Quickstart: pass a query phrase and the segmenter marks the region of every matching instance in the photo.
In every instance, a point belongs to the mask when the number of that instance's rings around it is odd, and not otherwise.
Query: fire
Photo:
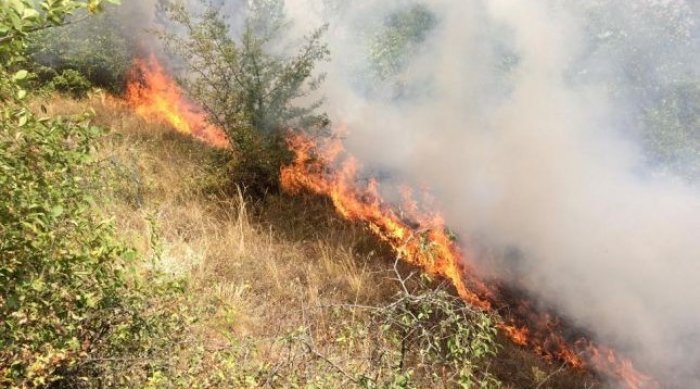
[[[359,163],[344,151],[342,143],[335,137],[319,143],[301,134],[291,134],[288,138],[288,146],[296,154],[292,164],[283,168],[281,172],[281,181],[284,188],[291,193],[307,191],[330,198],[339,214],[349,220],[364,222],[376,236],[389,244],[399,258],[421,268],[429,274],[449,280],[461,298],[478,309],[499,313],[503,320],[498,326],[515,344],[531,348],[548,360],[556,359],[561,360],[576,368],[590,368],[619,381],[630,388],[655,388],[659,386],[655,380],[637,371],[631,361],[620,356],[611,348],[597,345],[583,337],[571,342],[563,334],[565,326],[553,316],[536,312],[526,300],[514,305],[503,296],[506,292],[498,285],[488,286],[477,274],[473,261],[456,244],[439,213],[421,210],[409,189],[402,188],[403,204],[400,208],[384,202],[379,192],[379,182],[373,178],[364,183],[358,177]]]
[[[127,103],[137,114],[146,119],[163,123],[168,125],[181,133],[188,134],[214,147],[225,148],[231,147],[223,129],[210,123],[207,116],[202,108],[187,99],[181,88],[177,84],[166,72],[155,56],[151,55],[148,60],[142,59],[135,59],[128,83],[125,98]]]
[[[339,214],[346,219],[365,223],[372,232],[391,247],[399,258],[424,270],[428,274],[448,280],[462,299],[478,309],[498,313],[502,320],[498,325],[502,332],[517,345],[530,348],[548,360],[559,359],[576,368],[591,368],[622,383],[630,388],[656,388],[660,385],[652,378],[637,371],[630,360],[623,357],[609,347],[598,345],[583,337],[573,340],[563,335],[565,326],[556,318],[547,313],[538,313],[527,300],[514,303],[500,285],[488,285],[479,277],[473,261],[456,243],[440,214],[420,207],[409,187],[401,188],[402,206],[396,208],[382,199],[377,179],[369,179],[365,184],[359,178],[359,165],[357,160],[347,154],[339,138],[330,138],[319,143],[301,134],[292,134],[287,139],[289,148],[296,154],[293,163],[281,170],[281,184],[290,193],[306,191],[330,198]],[[183,92],[152,55],[149,60],[137,59],[127,88],[126,101],[141,117],[170,125],[177,131],[191,135],[212,146],[226,148],[230,146],[224,131],[208,121],[203,109],[186,98]]]

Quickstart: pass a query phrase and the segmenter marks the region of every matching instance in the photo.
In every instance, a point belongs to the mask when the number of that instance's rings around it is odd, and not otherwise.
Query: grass
[[[141,384],[146,387],[290,387],[335,387],[351,385],[357,372],[372,370],[374,341],[367,311],[350,307],[388,305],[401,290],[390,251],[359,225],[340,220],[326,200],[315,197],[274,194],[253,201],[229,179],[226,156],[166,127],[145,122],[103,95],[95,94],[90,99],[78,101],[55,96],[33,103],[38,110],[41,104],[49,114],[71,115],[93,109],[95,123],[112,129],[95,151],[103,167],[104,182],[95,187],[104,214],[114,217],[121,238],[142,253],[150,253],[154,265],[187,283],[186,294],[176,306],[161,307],[188,314],[189,319],[184,336],[163,355],[147,357],[165,359],[167,369],[151,369]],[[488,369],[508,388],[596,388],[602,385],[594,376],[545,362],[499,337],[502,348]],[[399,267],[400,274],[407,274],[415,269]],[[417,282],[412,288],[421,289]]]

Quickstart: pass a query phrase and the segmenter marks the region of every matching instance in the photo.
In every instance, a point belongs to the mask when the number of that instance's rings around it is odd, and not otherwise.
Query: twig
[[[324,361],[340,373],[346,378],[357,385],[360,385],[360,381],[348,373],[342,368],[336,364],[328,358],[314,349],[308,342],[304,341],[302,342],[307,348],[309,352],[318,358]]]
[[[415,274],[411,273],[407,278],[403,278],[400,273],[398,269],[399,258],[396,258],[393,268],[394,271],[396,275],[396,279],[400,284],[406,296],[410,296],[411,295],[406,286],[406,282]]]
[[[550,374],[541,381],[535,388],[535,389],[539,389],[540,388],[554,376],[563,371],[566,365],[567,364],[562,364],[559,368]]]

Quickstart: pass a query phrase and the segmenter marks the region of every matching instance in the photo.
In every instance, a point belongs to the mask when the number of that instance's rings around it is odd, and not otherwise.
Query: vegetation
[[[409,8],[400,10],[390,15],[382,27],[372,38],[369,45],[369,60],[373,68],[373,72],[381,81],[395,76],[403,70],[409,62],[411,52],[426,39],[428,34],[437,24],[436,18],[425,5],[414,5]]]
[[[574,388],[595,385],[595,379],[582,373],[551,365],[494,335],[493,317],[472,311],[443,285],[417,275],[416,270],[393,262],[389,249],[378,243],[364,227],[340,220],[329,203],[314,197],[293,197],[272,194],[252,202],[227,186],[227,174],[218,164],[224,152],[207,148],[160,125],[146,123],[133,114],[94,94],[90,100],[77,101],[59,96],[43,102],[50,114],[68,115],[89,109],[95,112],[94,122],[114,129],[100,139],[95,158],[106,161],[100,181],[109,182],[95,202],[106,212],[114,216],[118,235],[141,253],[154,253],[152,267],[186,280],[185,294],[176,294],[153,305],[164,317],[180,318],[160,340],[168,346],[126,355],[110,365],[112,376],[129,378],[129,387],[385,387],[456,387],[462,382],[477,386],[531,387]]]
[[[167,16],[179,26],[184,33],[164,31],[161,36],[167,46],[186,62],[188,72],[191,76],[183,80],[193,98],[201,102],[213,121],[227,131],[232,146],[238,155],[237,180],[253,191],[263,192],[276,187],[279,169],[289,158],[283,140],[284,132],[292,128],[323,129],[329,124],[325,116],[316,113],[320,100],[305,106],[299,104],[299,100],[318,88],[324,76],[313,76],[314,65],[328,58],[328,50],[321,40],[325,28],[318,28],[301,43],[296,54],[275,54],[271,46],[282,37],[288,27],[281,0],[252,2],[239,41],[232,39],[234,32],[216,7],[209,6],[199,15],[193,17],[192,10],[179,1],[163,7]]]
[[[36,73],[39,84],[46,84],[68,72],[78,73],[93,85],[118,94],[122,92],[132,60],[137,50],[132,43],[137,32],[123,20],[138,20],[138,16],[124,14],[123,7],[109,6],[101,12],[88,18],[76,17],[70,19],[70,23],[48,30],[39,31],[29,37],[28,57],[31,61],[31,68]]]
[[[290,52],[273,46],[289,29],[280,0],[253,0],[239,39],[217,8],[208,6],[196,16],[180,1],[161,9],[180,27],[160,33],[162,40],[183,59],[191,76],[181,81],[196,100],[202,101],[213,122],[227,130],[234,151],[232,169],[222,168],[233,159],[228,151],[214,150],[140,119],[91,87],[97,85],[119,92],[132,54],[121,25],[101,12],[102,0],[0,0],[0,199],[0,387],[336,387],[383,388],[454,387],[593,387],[598,381],[582,372],[550,366],[528,352],[505,345],[495,328],[496,316],[472,310],[439,281],[415,276],[415,270],[388,259],[391,252],[361,226],[339,220],[325,200],[311,197],[290,198],[275,192],[279,169],[289,157],[282,141],[286,130],[302,127],[322,133],[330,126],[317,101],[305,104],[324,79],[313,70],[330,55],[322,40],[325,27],[317,28]],[[654,158],[666,166],[687,166],[700,155],[697,114],[698,85],[688,82],[664,90],[664,97],[646,107],[645,117],[653,131],[647,137]],[[377,80],[394,82],[409,63],[409,53],[425,41],[438,21],[425,6],[415,5],[391,15],[369,41],[371,69]],[[32,91],[39,80],[60,93],[40,97]]]
[[[651,2],[640,7],[633,1],[604,1],[589,3],[572,2],[574,7],[587,17],[586,32],[592,41],[585,57],[575,62],[571,73],[587,80],[599,78],[607,83],[612,96],[620,99],[629,107],[626,112],[619,112],[630,124],[627,135],[636,137],[642,145],[650,166],[664,173],[670,173],[691,182],[696,182],[700,177],[700,132],[697,124],[700,119],[700,76],[696,69],[689,69],[687,65],[695,63],[694,54],[698,43],[697,28],[693,23],[694,5],[687,3],[664,5]],[[613,77],[609,76],[611,59],[619,64]]]
[[[0,141],[0,213],[0,341],[0,385],[14,387],[51,387],[334,386],[352,383],[359,387],[416,387],[428,384],[498,386],[498,382],[481,363],[497,355],[496,333],[489,316],[469,311],[460,301],[443,291],[408,283],[393,266],[400,290],[383,305],[379,296],[397,288],[386,287],[373,292],[370,272],[355,263],[354,255],[316,243],[316,263],[309,262],[307,251],[257,230],[251,224],[242,195],[232,199],[218,188],[223,173],[213,169],[220,152],[208,151],[198,167],[206,172],[171,198],[158,198],[159,189],[184,180],[165,181],[163,172],[157,172],[160,182],[144,181],[128,150],[134,128],[144,128],[127,112],[119,121],[114,117],[118,107],[101,105],[94,110],[62,98],[59,105],[33,99],[29,106],[26,88],[32,76],[25,68],[26,34],[64,23],[74,11],[98,12],[100,2],[16,2],[3,7],[2,41],[3,102]],[[313,36],[301,55],[290,63],[268,56],[254,33],[268,28],[253,19],[249,21],[239,64],[257,76],[249,80],[258,86],[250,90],[239,90],[237,113],[250,121],[229,123],[228,130],[257,126],[273,132],[289,120],[306,118],[312,109],[296,109],[290,105],[310,75],[313,63],[327,53],[319,43],[320,31]],[[252,279],[259,283],[256,288],[279,301],[289,296],[302,310],[285,325],[250,336],[244,328],[255,310],[250,300],[241,308]],[[184,218],[161,216],[165,209],[195,212],[188,220],[210,226],[190,237],[208,241],[207,235],[229,234],[217,241],[222,247],[199,247],[191,254],[201,258],[198,264],[177,259],[175,239],[183,243],[179,226],[162,226]],[[50,84],[71,98],[87,98],[89,84],[80,72],[66,68]],[[255,269],[260,258],[270,258],[264,273],[252,278],[232,279],[231,274],[249,263]],[[291,289],[284,280],[301,264],[326,267],[325,279],[312,280],[319,271],[309,266]],[[92,121],[108,126],[131,123],[120,135],[108,135]],[[345,291],[328,293],[320,291],[334,285]],[[171,169],[183,170],[183,163],[172,162]],[[268,108],[244,99],[262,100]],[[120,215],[115,224],[107,216]],[[281,103],[282,110],[268,109]],[[232,254],[237,261],[223,260]]]
[[[61,74],[54,77],[49,84],[50,89],[67,94],[74,98],[85,98],[92,87],[92,84],[78,71],[70,69],[66,69]]]
[[[3,1],[0,16],[0,77],[2,81],[0,117],[0,227],[0,339],[0,386],[31,387],[55,385],[81,386],[94,382],[107,383],[120,378],[110,375],[108,365],[102,362],[145,350],[152,352],[158,349],[162,335],[172,333],[174,321],[150,309],[151,301],[166,299],[178,289],[177,285],[154,274],[137,274],[134,265],[136,253],[117,242],[111,225],[95,207],[90,186],[96,184],[90,146],[102,130],[90,124],[88,115],[80,114],[69,117],[38,116],[26,106],[27,92],[24,85],[29,78],[24,56],[27,33],[62,24],[72,12],[85,9],[89,12],[98,12],[101,2],[92,0],[87,2],[77,1]]]

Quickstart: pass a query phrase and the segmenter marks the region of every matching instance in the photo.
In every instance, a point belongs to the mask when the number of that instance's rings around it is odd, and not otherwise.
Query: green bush
[[[52,69],[55,74],[59,74],[68,69],[78,70],[93,85],[117,94],[122,93],[133,58],[137,55],[135,47],[132,43],[140,40],[133,37],[133,25],[145,25],[145,22],[125,24],[124,20],[133,21],[135,15],[130,15],[128,7],[107,6],[102,13],[78,22],[46,30],[39,31],[30,35],[28,54],[35,72],[42,67]],[[51,78],[41,77],[38,79],[44,83],[50,82]]]
[[[35,386],[73,378],[95,371],[95,358],[140,348],[139,343],[154,322],[141,311],[148,298],[145,287],[139,287],[140,279],[133,272],[131,261],[136,253],[125,248],[114,239],[110,222],[99,221],[86,185],[90,171],[90,142],[101,131],[85,123],[77,124],[64,120],[38,120],[29,115],[21,121],[1,120],[0,125],[0,210],[0,315],[3,319],[0,323],[0,386]]]
[[[91,83],[78,71],[70,69],[66,69],[60,75],[55,76],[49,84],[50,88],[59,92],[70,95],[74,98],[83,98],[87,96],[87,94],[91,88]]]
[[[173,1],[162,8],[171,22],[167,31],[162,31],[160,36],[166,47],[183,60],[185,67],[190,71],[183,81],[191,97],[199,101],[214,123],[225,130],[238,163],[236,167],[236,184],[246,187],[251,195],[278,189],[279,169],[291,159],[284,140],[286,130],[300,128],[322,134],[330,124],[325,114],[317,112],[323,101],[317,100],[305,105],[300,102],[310,99],[324,79],[323,75],[313,73],[317,64],[329,59],[330,52],[322,40],[326,26],[314,30],[294,48],[296,53],[277,54],[272,42],[289,33],[289,21],[284,12],[284,2],[280,0],[255,0],[249,2],[242,33],[235,39],[226,17],[218,8],[206,1],[201,1],[203,12],[198,12],[194,2]]]
[[[134,360],[163,351],[183,329],[184,315],[154,309],[155,304],[179,299],[181,287],[164,276],[136,272],[135,253],[117,242],[110,221],[103,221],[91,197],[96,169],[91,160],[91,143],[102,131],[89,124],[89,116],[62,118],[39,117],[26,107],[30,75],[26,66],[27,34],[61,25],[72,12],[86,11],[92,13],[99,11],[102,1],[44,1],[17,0],[3,3],[0,9],[0,387],[42,387],[119,386],[129,381],[142,382],[158,364],[119,364],[114,361]],[[75,94],[86,87],[78,73],[65,72],[57,84]]]

